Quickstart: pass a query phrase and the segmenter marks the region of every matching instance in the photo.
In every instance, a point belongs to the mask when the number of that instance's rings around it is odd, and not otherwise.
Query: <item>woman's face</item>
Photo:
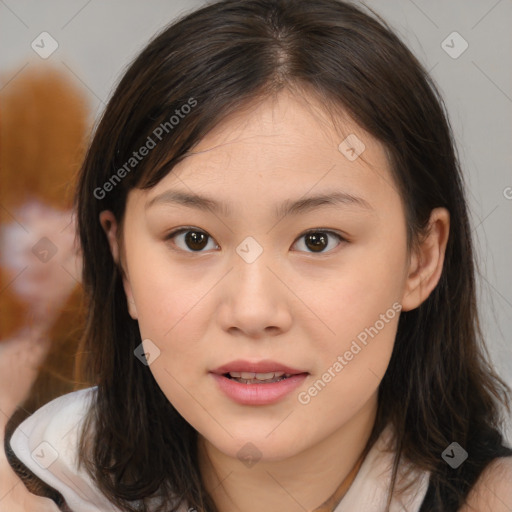
[[[250,111],[236,113],[207,135],[181,163],[152,189],[130,191],[123,228],[122,256],[130,315],[138,320],[145,352],[149,353],[149,368],[164,393],[183,417],[214,447],[231,457],[259,457],[274,460],[290,457],[334,435],[357,417],[370,417],[375,410],[377,389],[389,363],[401,308],[406,309],[406,285],[409,268],[404,211],[382,145],[354,124],[346,122],[343,137],[332,127],[318,105],[283,92]],[[268,380],[295,374],[278,382],[249,383],[221,375],[231,370],[240,377]],[[187,196],[200,196],[211,201],[194,200]],[[186,231],[170,236],[175,231],[182,228]]]

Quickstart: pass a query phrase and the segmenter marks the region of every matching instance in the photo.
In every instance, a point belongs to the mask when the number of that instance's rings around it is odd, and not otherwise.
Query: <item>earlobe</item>
[[[135,320],[138,318],[137,312],[130,283],[122,264],[120,260],[120,251],[118,239],[118,223],[113,213],[109,210],[105,210],[100,213],[99,221],[107,237],[112,256],[116,264],[120,265],[122,276],[124,289],[126,294],[128,311],[131,317]]]
[[[420,306],[428,297],[438,283],[442,273],[446,248],[448,242],[450,221],[449,213],[446,208],[434,208],[431,213],[427,234],[411,257],[402,300],[403,311],[407,311],[412,310]]]

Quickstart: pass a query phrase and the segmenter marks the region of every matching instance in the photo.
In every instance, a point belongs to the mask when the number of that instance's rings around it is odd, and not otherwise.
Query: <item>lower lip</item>
[[[222,391],[230,398],[239,404],[250,405],[263,405],[275,403],[290,393],[303,383],[308,374],[304,373],[298,374],[274,383],[250,384],[240,383],[236,381],[219,374],[211,373],[213,377]]]

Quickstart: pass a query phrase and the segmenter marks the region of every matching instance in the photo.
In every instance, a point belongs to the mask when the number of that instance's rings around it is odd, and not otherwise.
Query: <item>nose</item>
[[[227,277],[223,287],[222,302],[218,310],[218,319],[223,329],[233,334],[244,335],[251,338],[258,339],[283,333],[290,329],[292,318],[290,307],[291,293],[285,283],[286,280],[284,274],[272,260],[270,256],[271,251],[263,251],[256,259],[246,258],[235,253],[233,259],[233,268]]]

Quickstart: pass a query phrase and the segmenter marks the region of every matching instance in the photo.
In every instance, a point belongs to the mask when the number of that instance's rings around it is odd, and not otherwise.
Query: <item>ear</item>
[[[109,210],[105,210],[100,213],[99,219],[102,227],[106,234],[113,259],[118,266],[120,267],[123,281],[123,285],[127,299],[128,312],[135,321],[138,317],[128,274],[125,270],[121,260],[121,253],[119,245],[118,223],[113,213]]]
[[[100,213],[99,220],[100,218],[100,223],[107,236],[108,241],[113,258],[115,262],[119,264],[119,244],[117,238],[117,227],[118,229],[117,221],[113,213],[109,210],[105,210]]]
[[[428,297],[439,281],[442,272],[446,248],[449,236],[450,218],[447,208],[436,208],[432,210],[426,235],[420,243],[418,248],[414,251],[411,257],[402,299],[402,310],[407,311],[412,310],[420,306]]]

